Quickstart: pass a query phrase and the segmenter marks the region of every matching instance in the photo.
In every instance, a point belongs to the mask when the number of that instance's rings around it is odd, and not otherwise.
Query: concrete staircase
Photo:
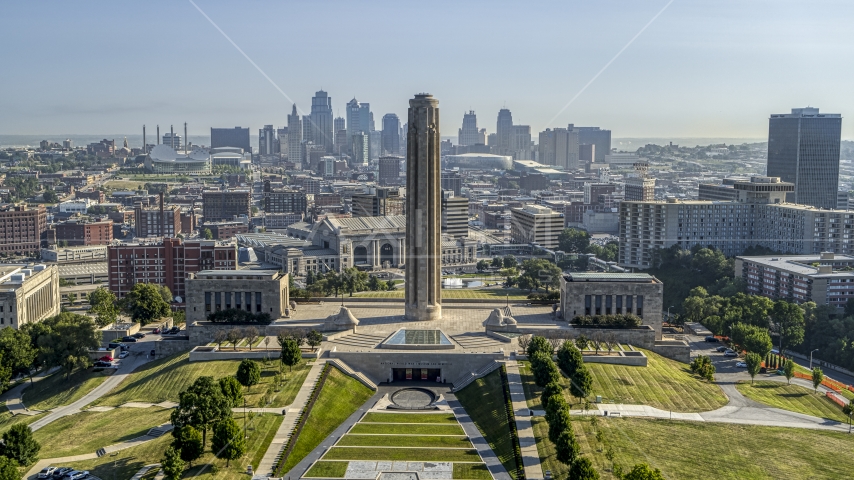
[[[376,384],[366,376],[360,372],[357,372],[353,370],[345,363],[339,359],[328,359],[327,363],[339,369],[343,373],[358,381],[374,391],[377,391],[378,388]]]
[[[497,369],[502,365],[502,362],[497,361],[493,361],[482,367],[478,371],[465,374],[452,383],[454,386],[452,390],[454,392],[461,390],[477,379],[485,376]]]
[[[329,341],[329,343],[343,346],[370,349],[374,348],[386,338],[385,336],[372,335],[363,333],[351,333],[351,334],[340,336]]]
[[[174,426],[170,423],[167,423],[150,429],[147,435],[153,438],[158,438],[163,435],[173,430]]]

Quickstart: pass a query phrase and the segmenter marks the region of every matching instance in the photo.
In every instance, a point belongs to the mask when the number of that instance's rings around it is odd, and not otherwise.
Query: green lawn
[[[614,453],[616,462],[625,469],[644,461],[660,469],[666,479],[789,479],[850,478],[854,465],[854,457],[839,453],[854,449],[854,438],[848,434],[805,429],[754,426],[701,422],[686,422],[633,418],[614,418],[606,419],[599,417],[596,424],[603,434],[605,445],[596,441],[594,427],[588,419],[573,422],[582,452],[590,457],[603,480],[615,478],[604,469],[612,466],[605,456],[608,446]],[[565,470],[552,470],[553,475]],[[554,478],[565,478],[559,473]]]
[[[42,446],[40,456],[45,457],[58,457],[92,453],[100,448],[144,435],[153,427],[168,422],[171,410],[154,407],[141,409],[119,408],[104,412],[83,412],[61,418],[34,432],[34,437]]]
[[[476,450],[470,449],[450,449],[436,448],[432,449],[416,448],[387,448],[365,447],[333,447],[323,456],[324,460],[375,460],[400,461],[447,462],[481,462]]]
[[[455,463],[453,466],[453,478],[456,479],[485,480],[492,480],[492,476],[485,464],[479,463]]]
[[[594,380],[592,396],[601,395],[606,403],[642,404],[678,412],[696,412],[714,410],[727,404],[727,399],[718,386],[701,380],[690,372],[688,365],[663,357],[651,351],[642,350],[648,358],[648,367],[638,367],[589,363],[585,364],[590,368]]]
[[[235,374],[240,362],[236,360],[227,360],[200,362],[188,362],[188,352],[147,363],[132,373],[116,388],[95,403],[99,405],[116,406],[129,402],[143,402],[158,403],[164,401],[178,402],[179,393],[184,390],[200,376],[211,376],[218,378]],[[285,383],[279,392],[272,391],[274,377],[278,370],[279,361],[273,360],[266,369],[262,363],[261,383],[252,387],[245,396],[248,406],[261,406],[263,396],[268,393],[272,400],[271,407],[282,407],[292,403],[310,368],[304,363],[294,368],[294,372],[284,371],[286,378]]]
[[[108,377],[111,370],[92,371],[88,370],[79,370],[66,379],[64,373],[58,372],[35,382],[23,391],[22,401],[30,410],[47,410],[70,404],[78,400],[98,386]]]
[[[406,424],[366,424],[360,423],[355,425],[349,432],[353,434],[405,434],[436,435],[465,435],[462,427],[458,425],[430,425],[424,424],[420,425]]]
[[[317,461],[305,475],[305,477],[337,478],[343,478],[345,474],[349,462],[343,461]]]
[[[226,462],[214,457],[210,450],[210,434],[208,440],[207,451],[200,459],[194,462],[194,467],[185,471],[184,478],[192,478],[196,480],[246,480],[246,465],[252,464],[253,468],[257,467],[271,440],[282,421],[283,416],[270,414],[252,415],[248,420],[247,429],[247,451],[242,458],[231,462],[230,467],[226,467]],[[166,449],[174,439],[168,434],[147,443],[121,451],[114,457],[107,455],[98,459],[66,463],[71,467],[81,470],[88,470],[94,475],[106,480],[114,478],[124,479],[131,478],[143,465],[160,462]],[[243,414],[235,414],[235,419],[242,427],[243,423]],[[158,471],[154,469],[144,478],[152,478]],[[215,465],[218,471],[215,475],[211,473],[211,465]],[[44,446],[41,452],[41,458],[46,458]]]
[[[527,299],[528,292],[523,290],[515,289],[487,288],[483,289],[442,289],[442,299],[505,299],[509,293],[510,300],[522,300]],[[404,290],[401,290],[370,292],[359,292],[353,296],[376,298],[404,298]]]
[[[514,472],[518,470],[514,453],[514,446],[510,434],[509,418],[507,414],[500,371],[496,370],[482,378],[476,380],[471,384],[456,393],[458,399],[492,449],[508,472]]]
[[[423,436],[413,435],[409,436],[399,435],[357,435],[347,434],[336,444],[339,446],[371,446],[394,447],[421,447],[430,448],[434,447],[455,448],[471,448],[472,446],[467,437],[463,436]]]
[[[737,389],[745,396],[755,401],[774,407],[813,416],[844,422],[848,420],[838,405],[821,393],[816,393],[812,390],[798,385],[789,385],[785,383],[773,381],[757,381],[752,385],[748,382],[741,382],[737,384]]]
[[[29,424],[40,418],[46,414],[32,415],[14,415],[6,409],[5,405],[3,405],[3,411],[0,415],[0,433],[1,433],[13,425],[19,423]]]
[[[294,447],[285,461],[280,471],[282,475],[292,468],[315,448],[342,423],[373,395],[373,391],[356,380],[345,375],[336,368],[328,366],[329,370],[327,378],[310,413],[302,430],[296,440]]]
[[[359,421],[363,423],[406,423],[429,424],[452,424],[457,425],[457,420],[453,414],[417,413],[384,413],[372,412],[367,414]]]

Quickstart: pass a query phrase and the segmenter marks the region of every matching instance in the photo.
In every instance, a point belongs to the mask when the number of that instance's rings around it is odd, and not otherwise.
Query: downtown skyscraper
[[[839,179],[841,129],[841,114],[820,114],[818,108],[793,108],[791,114],[772,114],[769,120],[767,175],[771,177],[780,177],[783,181],[795,183],[795,191],[787,195],[787,202],[823,208],[836,208]]]
[[[331,103],[331,99],[326,92],[321,90],[317,92],[312,101],[310,117],[311,123],[311,138],[307,140],[313,141],[315,145],[322,145],[329,154],[333,152],[334,137],[333,128],[333,113]]]
[[[288,161],[296,164],[301,164],[302,158],[302,138],[303,128],[301,118],[294,103],[292,109],[292,113],[287,117],[288,129]]]
[[[472,110],[465,114],[464,114],[462,126],[458,131],[458,145],[463,146],[468,146],[478,144],[486,145],[486,133],[485,129],[478,129],[477,124],[477,118],[475,112]]]
[[[383,116],[382,123],[382,155],[398,155],[400,152],[400,122],[399,118],[396,114],[390,113]]]
[[[503,108],[498,113],[496,132],[497,140],[496,150],[494,153],[501,155],[512,155],[513,145],[513,122],[512,115],[509,109]]]

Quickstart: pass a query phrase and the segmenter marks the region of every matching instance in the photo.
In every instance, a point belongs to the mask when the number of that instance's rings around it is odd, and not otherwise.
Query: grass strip
[[[305,475],[305,477],[332,478],[344,478],[348,464],[346,461],[317,461]]]
[[[424,424],[420,425],[408,424],[368,424],[358,423],[352,428],[349,433],[354,434],[388,434],[393,435],[397,434],[430,435],[465,435],[462,427],[458,425],[430,425]]]
[[[426,413],[422,414],[416,413],[386,413],[370,412],[360,421],[364,423],[403,423],[436,424],[457,424],[457,421],[453,414],[440,414]]]
[[[453,463],[453,471],[452,478],[455,479],[482,480],[492,480],[492,476],[489,471],[486,465],[481,463]]]
[[[355,435],[347,434],[338,442],[337,446],[375,446],[398,447],[434,447],[457,448],[472,448],[472,445],[468,438],[463,436],[412,436],[390,435]]]
[[[330,449],[324,456],[324,460],[376,460],[399,461],[440,462],[481,462],[480,457],[475,450],[432,448],[434,449],[408,448],[382,448],[360,447],[336,447]]]
[[[822,393],[817,393],[803,386],[773,381],[757,381],[752,385],[747,382],[736,384],[737,389],[744,395],[752,400],[777,408],[813,416],[843,422],[848,421],[841,408]]]

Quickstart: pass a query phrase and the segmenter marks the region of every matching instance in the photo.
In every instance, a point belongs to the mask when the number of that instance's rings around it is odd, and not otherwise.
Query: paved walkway
[[[161,464],[159,463],[154,463],[156,464],[151,464],[143,466],[130,480],[140,480],[147,472],[153,468],[160,468]]]
[[[150,361],[145,352],[133,352],[120,363],[116,372],[94,389],[72,404],[55,409],[45,416],[30,424],[31,429],[35,431],[60,418],[80,412],[84,407],[94,402],[118,385],[132,372],[138,367]]]
[[[542,468],[527,404],[522,381],[517,362],[509,359],[505,364],[510,393],[516,422],[516,427],[522,454],[525,473],[525,478],[530,480],[545,478]]]
[[[36,410],[28,410],[22,401],[23,391],[31,385],[29,379],[5,392],[4,392],[1,398],[5,400],[5,404],[8,410],[14,415],[37,415],[44,412]],[[44,370],[33,376],[32,383],[37,382],[60,369],[56,367],[49,370]]]
[[[491,448],[461,404],[452,393],[446,393],[445,397],[455,416],[489,470],[494,480],[511,480],[511,477]]]
[[[304,408],[308,401],[314,386],[318,380],[322,372],[325,365],[325,360],[321,359],[315,361],[308,373],[304,382],[291,405],[277,411],[285,411],[285,417],[276,433],[267,450],[260,462],[255,474],[255,478],[263,478],[272,476],[276,459],[287,441],[296,425],[299,414]]]

